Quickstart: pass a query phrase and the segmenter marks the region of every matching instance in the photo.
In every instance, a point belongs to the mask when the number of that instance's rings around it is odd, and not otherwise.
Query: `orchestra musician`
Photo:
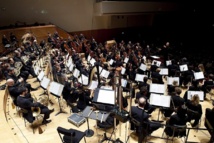
[[[183,108],[181,107],[183,106],[180,106],[177,108],[177,112],[176,113],[171,115],[169,119],[169,120],[166,121],[166,129],[165,127],[164,131],[166,134],[166,135],[170,136],[174,135],[175,136],[186,136],[186,130],[185,130],[181,132],[177,131],[178,130],[172,131],[174,130],[173,127],[175,125],[186,125],[186,124],[188,120],[187,114],[187,110]]]
[[[186,103],[187,109],[189,109],[188,116],[188,121],[191,122],[189,121],[194,120],[194,124],[193,122],[192,127],[194,127],[198,125],[200,118],[201,120],[202,112],[202,107],[200,103],[199,97],[196,93],[196,95],[193,95],[190,101],[189,99]]]
[[[146,104],[146,99],[144,97],[140,97],[138,101],[138,105],[136,106],[132,106],[131,109],[131,117],[132,117],[140,123],[140,124],[141,125],[137,126],[132,123],[130,124],[132,124],[131,128],[134,129],[136,128],[136,132],[138,136],[138,143],[142,143],[142,142],[145,138],[145,137],[161,127],[162,125],[159,123],[153,122],[149,120],[150,115],[147,113],[146,113],[144,108]]]
[[[47,107],[42,104],[38,102],[33,102],[33,99],[26,96],[28,92],[28,89],[25,87],[20,87],[20,94],[17,98],[17,105],[21,108],[26,110],[27,112],[28,113],[23,113],[23,117],[29,122],[31,123],[36,119],[33,116],[31,107],[39,107],[41,111],[40,115],[41,114],[44,114],[44,118],[43,119],[42,124],[46,124],[51,122],[52,121],[47,119],[51,116],[50,115],[54,110],[55,109],[50,110],[47,108],[49,107]]]

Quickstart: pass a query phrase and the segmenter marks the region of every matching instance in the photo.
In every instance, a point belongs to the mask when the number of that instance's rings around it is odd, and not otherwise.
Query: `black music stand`
[[[56,82],[52,81],[50,84],[49,92],[53,95],[58,98],[58,102],[60,110],[55,116],[61,113],[66,113],[66,112],[62,110],[60,102],[60,98],[64,87],[65,86],[61,84]]]
[[[90,137],[93,136],[94,132],[94,131],[89,128],[89,124],[88,119],[89,118],[103,122],[105,122],[107,118],[110,114],[110,113],[103,111],[101,112],[103,113],[99,112],[93,111],[93,107],[89,106],[87,106],[84,110],[83,109],[82,116],[86,118],[87,119],[87,123],[88,129],[84,132],[86,133],[86,137]]]

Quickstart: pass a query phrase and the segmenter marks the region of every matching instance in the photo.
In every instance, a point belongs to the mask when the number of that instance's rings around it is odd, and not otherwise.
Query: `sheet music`
[[[152,65],[156,65],[156,66],[160,67],[161,63],[161,61],[153,60],[152,63]]]
[[[180,71],[188,71],[188,67],[185,63],[185,65],[179,65]]]
[[[38,76],[37,78],[38,78],[40,82],[43,78],[45,74],[44,71],[41,71]]]
[[[93,57],[90,61],[90,63],[93,67],[94,65],[94,64],[96,61]]]
[[[115,103],[114,90],[104,90],[100,89],[98,95],[97,102],[102,103],[110,104],[114,105]]]
[[[110,73],[110,72],[104,69],[103,69],[100,76],[105,77],[103,78],[108,78],[108,77]]]
[[[150,84],[150,87],[149,92],[160,93],[164,94],[165,91],[164,84]]]
[[[194,72],[193,75],[194,73],[194,77],[196,80],[200,79],[204,79],[204,75],[203,72]]]
[[[90,53],[87,58],[88,63],[91,59]]]
[[[78,78],[80,74],[80,71],[79,70],[75,68],[74,73],[73,72],[74,77]]]
[[[143,82],[144,77],[148,77],[146,76],[148,75],[136,74],[135,79],[135,81],[139,81]]]
[[[121,74],[124,75],[126,70],[124,67],[121,67],[122,71],[121,69]]]
[[[103,69],[100,65],[99,68],[99,75],[102,71]]]
[[[82,73],[79,79],[78,78],[78,82],[79,82],[84,85],[88,85],[89,78],[83,74]]]
[[[72,63],[72,58],[70,56],[66,64],[67,68],[68,66],[69,68]]]
[[[96,81],[92,80],[91,85],[90,84],[89,89],[93,90],[97,88],[98,86],[98,81]]]
[[[145,64],[141,63],[140,67],[139,68],[144,71],[146,71],[147,67]]]
[[[69,71],[72,72],[74,67],[74,64],[71,63],[69,67]]]
[[[34,71],[37,76],[39,73],[40,67],[38,66],[36,66]]]
[[[171,60],[169,60],[167,61],[166,62],[167,67],[168,65],[172,65],[172,64]]]
[[[126,57],[124,60],[124,61],[126,64],[129,60],[130,59]]]
[[[168,68],[161,68],[159,74],[162,75],[168,75]]]
[[[56,82],[52,82],[50,83],[49,92],[50,92],[55,95],[57,96],[61,96],[64,86],[64,85],[61,84]]]
[[[127,80],[122,78],[121,81],[121,86],[125,88],[127,85]]]
[[[190,100],[192,97],[193,96],[197,94],[199,97],[200,101],[203,101],[204,99],[204,92],[202,91],[188,91],[187,94],[187,98]]]
[[[114,61],[112,58],[109,62],[110,65],[112,65]]]
[[[112,86],[102,86],[99,88],[103,89],[112,90]]]
[[[173,85],[173,83],[175,80],[178,84],[179,85],[180,85],[179,81],[179,77],[167,77],[167,84],[169,85]]]
[[[171,96],[165,95],[156,94],[152,93],[150,96],[150,104],[153,105],[163,107],[170,107]]]
[[[41,82],[41,87],[44,87],[42,88],[47,89],[48,86],[50,82],[50,79],[44,76]]]

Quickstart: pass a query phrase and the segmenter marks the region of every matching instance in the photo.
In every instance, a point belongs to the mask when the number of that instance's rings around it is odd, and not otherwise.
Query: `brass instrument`
[[[27,56],[22,56],[21,58],[22,62],[26,65],[29,60],[29,57]]]
[[[15,67],[14,69],[14,73],[17,77],[18,75],[19,77],[20,71],[23,65],[22,62],[15,62],[14,67]]]

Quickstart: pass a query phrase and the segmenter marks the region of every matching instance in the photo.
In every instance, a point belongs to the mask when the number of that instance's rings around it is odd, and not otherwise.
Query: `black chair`
[[[86,133],[73,129],[66,129],[62,127],[57,127],[57,131],[59,135],[62,142],[63,143],[79,143],[82,139],[83,137],[85,142],[86,143],[85,134]]]
[[[186,137],[186,133],[187,125],[175,125],[168,127],[171,128],[172,132],[169,134],[168,134],[165,129],[163,133],[162,136],[163,137],[164,132],[166,133],[167,137],[167,143],[169,139],[170,141],[169,137],[171,137],[171,141],[174,142],[174,138],[177,137],[177,138]]]

